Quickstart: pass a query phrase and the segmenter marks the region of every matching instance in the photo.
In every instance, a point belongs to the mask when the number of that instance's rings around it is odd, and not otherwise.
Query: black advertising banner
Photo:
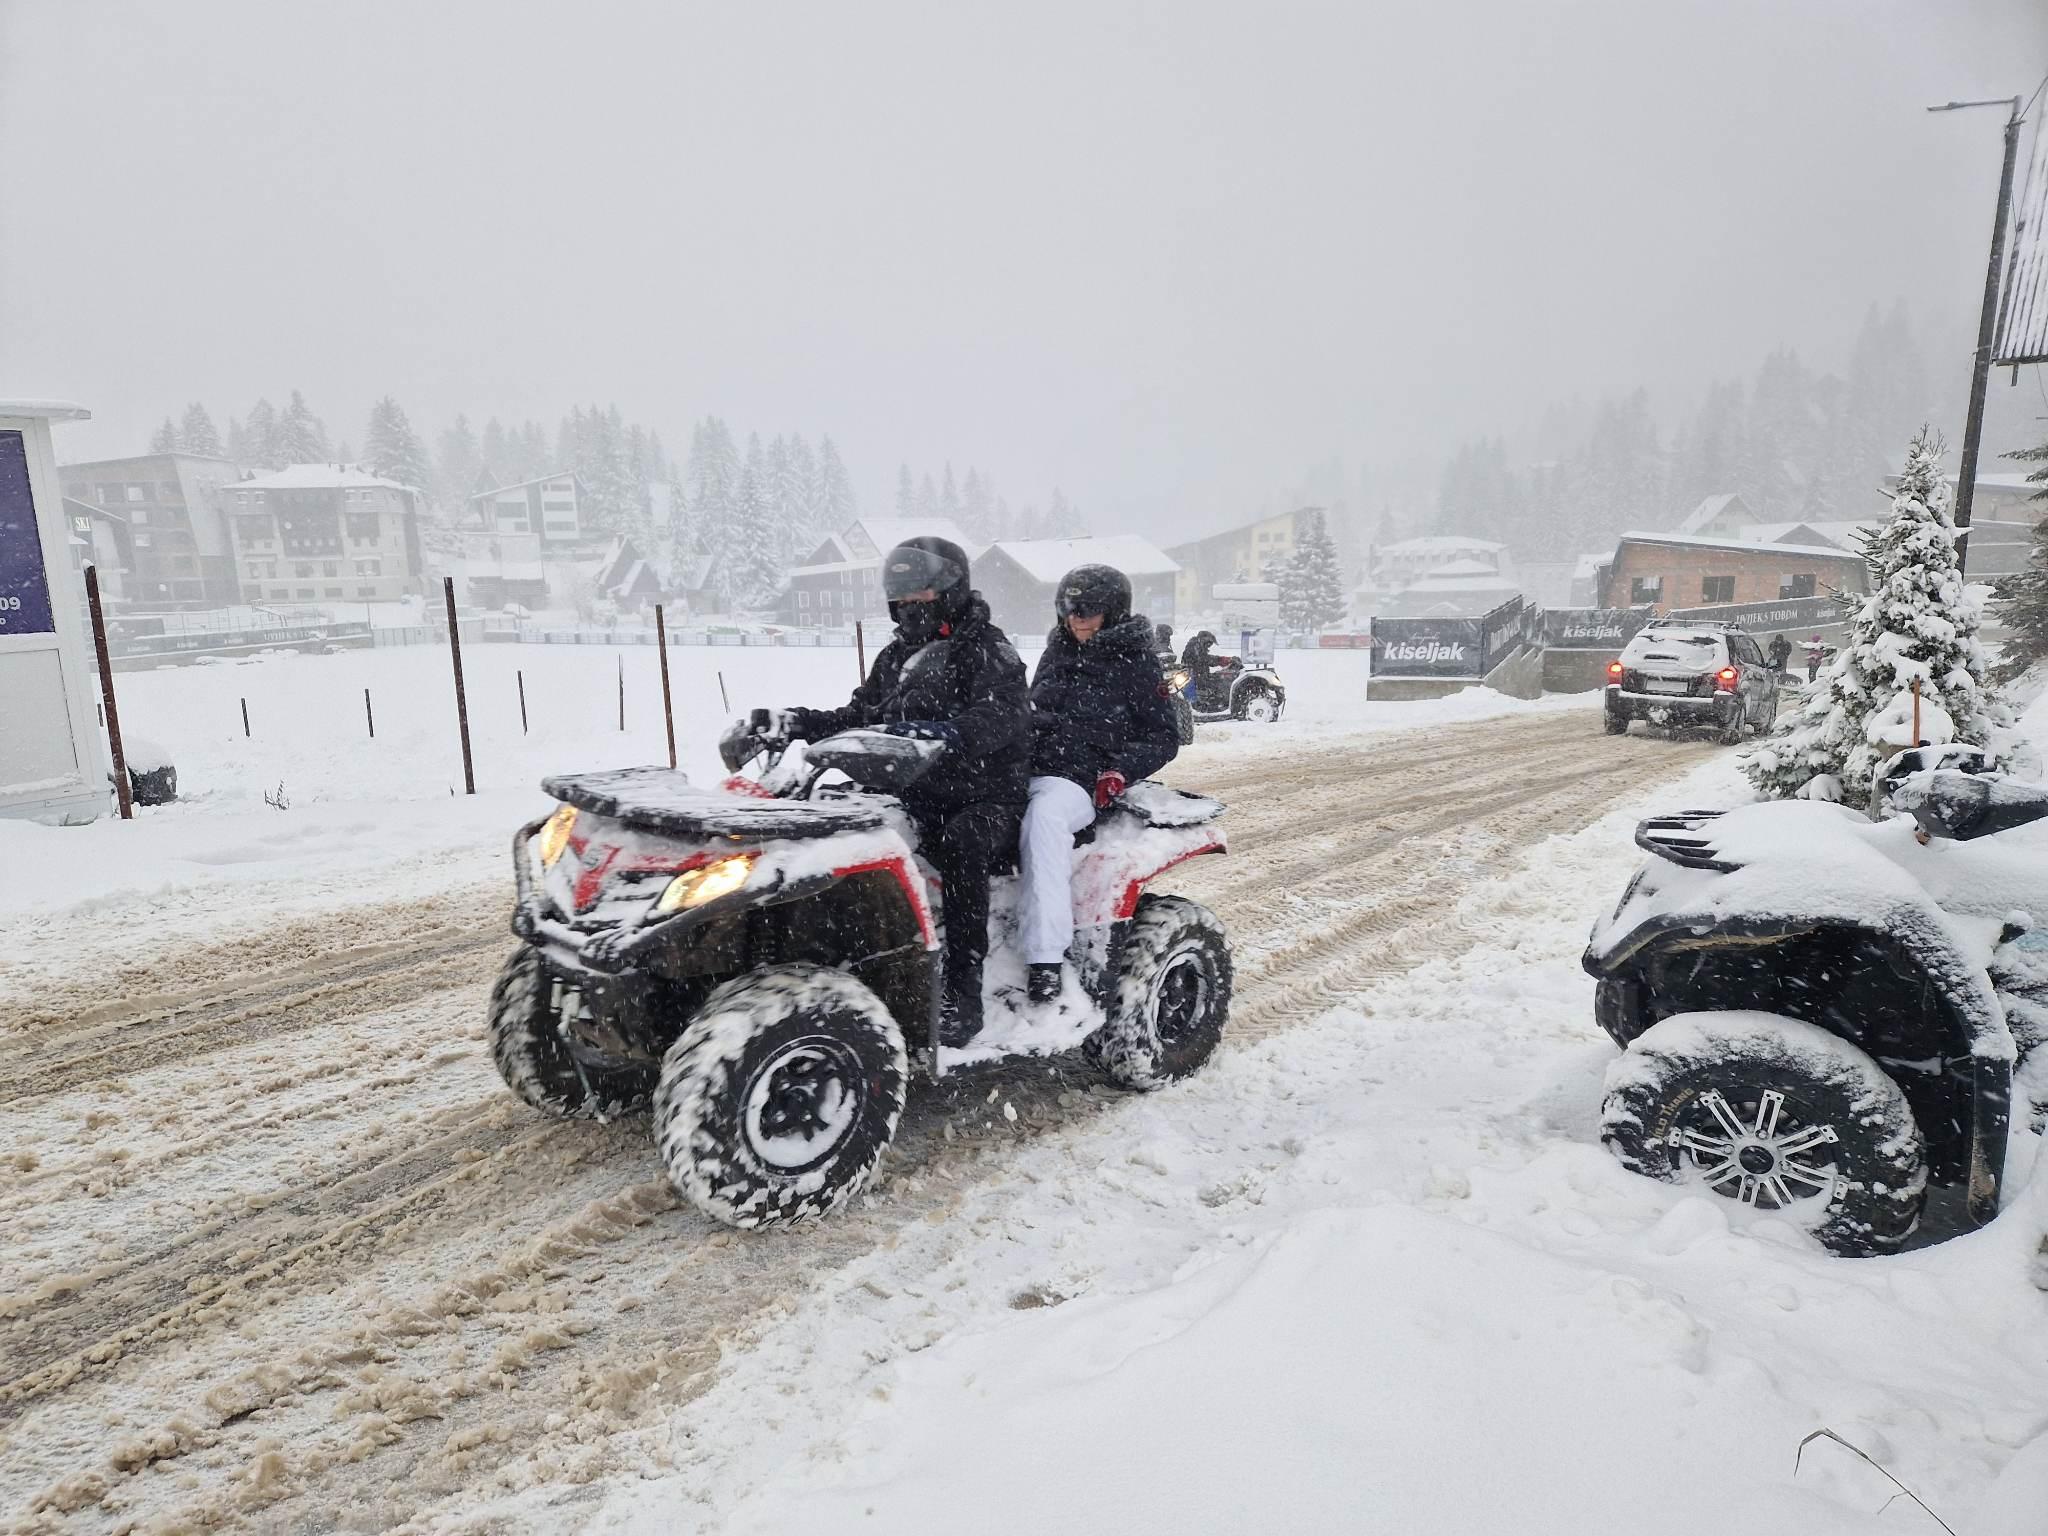
[[[1486,674],[1480,619],[1448,618],[1373,618],[1371,626],[1371,674],[1385,678],[1479,679]]]
[[[1542,616],[1542,637],[1546,649],[1569,650],[1619,651],[1652,618],[1652,610],[1646,607],[1618,609],[1576,608],[1545,609]]]
[[[1674,621],[1703,620],[1739,624],[1753,636],[1783,630],[1796,639],[1792,632],[1846,623],[1847,614],[1841,601],[1829,594],[1807,598],[1784,599],[1776,602],[1703,606],[1676,610],[1666,616]]]
[[[26,460],[24,436],[18,431],[0,432],[0,635],[51,633],[55,628]]]
[[[1533,638],[1532,623],[1540,612],[1520,597],[1514,597],[1488,613],[1479,621],[1482,647],[1482,676],[1519,644]]]

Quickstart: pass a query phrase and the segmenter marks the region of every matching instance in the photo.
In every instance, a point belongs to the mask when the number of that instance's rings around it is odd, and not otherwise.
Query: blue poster
[[[23,434],[0,431],[0,635],[53,632],[54,626],[49,590],[32,496]]]

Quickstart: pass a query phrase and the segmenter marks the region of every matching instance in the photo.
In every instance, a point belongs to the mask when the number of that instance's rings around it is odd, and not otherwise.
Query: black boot
[[[941,1011],[939,1037],[941,1045],[952,1048],[959,1048],[971,1043],[981,1030],[984,1022],[980,978],[977,973],[970,983],[963,981],[957,984],[949,980]]]
[[[1056,1001],[1061,994],[1063,982],[1063,968],[1060,962],[1046,963],[1030,963],[1027,968],[1027,993],[1029,1002],[1033,1004],[1047,1004]]]

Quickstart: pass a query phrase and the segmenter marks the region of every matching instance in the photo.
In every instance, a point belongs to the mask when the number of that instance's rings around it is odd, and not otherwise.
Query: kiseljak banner
[[[1371,675],[1384,678],[1479,679],[1485,675],[1485,652],[1478,618],[1374,618],[1371,627]]]
[[[1542,638],[1547,650],[1569,650],[1618,651],[1654,616],[1648,607],[1617,609],[1583,608],[1545,609],[1542,615]]]

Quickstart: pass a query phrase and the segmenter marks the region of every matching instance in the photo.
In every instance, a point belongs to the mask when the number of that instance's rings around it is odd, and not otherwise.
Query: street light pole
[[[2019,131],[2023,118],[2021,97],[1965,102],[1952,102],[1926,109],[1933,113],[1989,106],[2008,106],[2009,116],[2004,132],[2003,164],[1990,247],[1954,508],[1959,573],[1966,568],[1968,538],[1986,397]]]

